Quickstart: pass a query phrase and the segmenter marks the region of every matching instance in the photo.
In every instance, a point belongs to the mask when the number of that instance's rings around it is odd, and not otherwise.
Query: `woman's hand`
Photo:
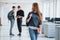
[[[32,17],[32,14],[30,14],[30,17]]]
[[[39,35],[40,33],[40,28],[37,29],[38,33]]]
[[[27,24],[30,20],[32,16],[32,14],[30,14],[30,17],[26,20]]]

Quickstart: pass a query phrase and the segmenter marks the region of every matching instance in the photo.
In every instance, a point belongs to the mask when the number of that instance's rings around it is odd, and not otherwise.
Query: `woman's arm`
[[[42,13],[40,13],[40,19],[39,17],[40,20],[39,21],[41,26],[42,22]]]
[[[40,15],[41,22],[42,24],[42,15]]]
[[[40,27],[40,26],[42,23],[42,14],[40,14],[40,18],[39,22],[40,22],[37,30],[38,32],[38,34],[40,34],[40,30],[41,32]]]
[[[32,16],[32,14],[30,14],[28,19],[26,20],[27,24],[30,20]]]

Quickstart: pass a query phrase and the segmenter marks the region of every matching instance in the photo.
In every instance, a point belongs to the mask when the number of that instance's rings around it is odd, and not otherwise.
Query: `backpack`
[[[30,12],[27,17],[26,20],[30,17],[28,16],[34,12]],[[29,25],[30,22],[27,23],[26,21],[26,26],[30,26]]]
[[[11,20],[12,18],[12,13],[14,12],[11,11],[9,12],[7,18],[8,16],[8,20]]]

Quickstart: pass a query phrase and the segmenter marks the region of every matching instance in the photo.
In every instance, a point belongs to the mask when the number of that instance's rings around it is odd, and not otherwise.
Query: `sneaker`
[[[21,36],[21,34],[18,34],[18,36]]]
[[[9,34],[12,36],[14,36],[14,34]]]

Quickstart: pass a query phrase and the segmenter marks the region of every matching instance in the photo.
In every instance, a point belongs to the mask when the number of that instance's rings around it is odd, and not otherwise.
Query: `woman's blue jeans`
[[[10,34],[12,34],[12,30],[14,25],[15,20],[13,19],[11,20],[10,21],[10,25],[11,23],[10,30]]]
[[[37,30],[32,30],[34,29],[29,28],[29,32],[31,40],[37,40],[38,34]]]

